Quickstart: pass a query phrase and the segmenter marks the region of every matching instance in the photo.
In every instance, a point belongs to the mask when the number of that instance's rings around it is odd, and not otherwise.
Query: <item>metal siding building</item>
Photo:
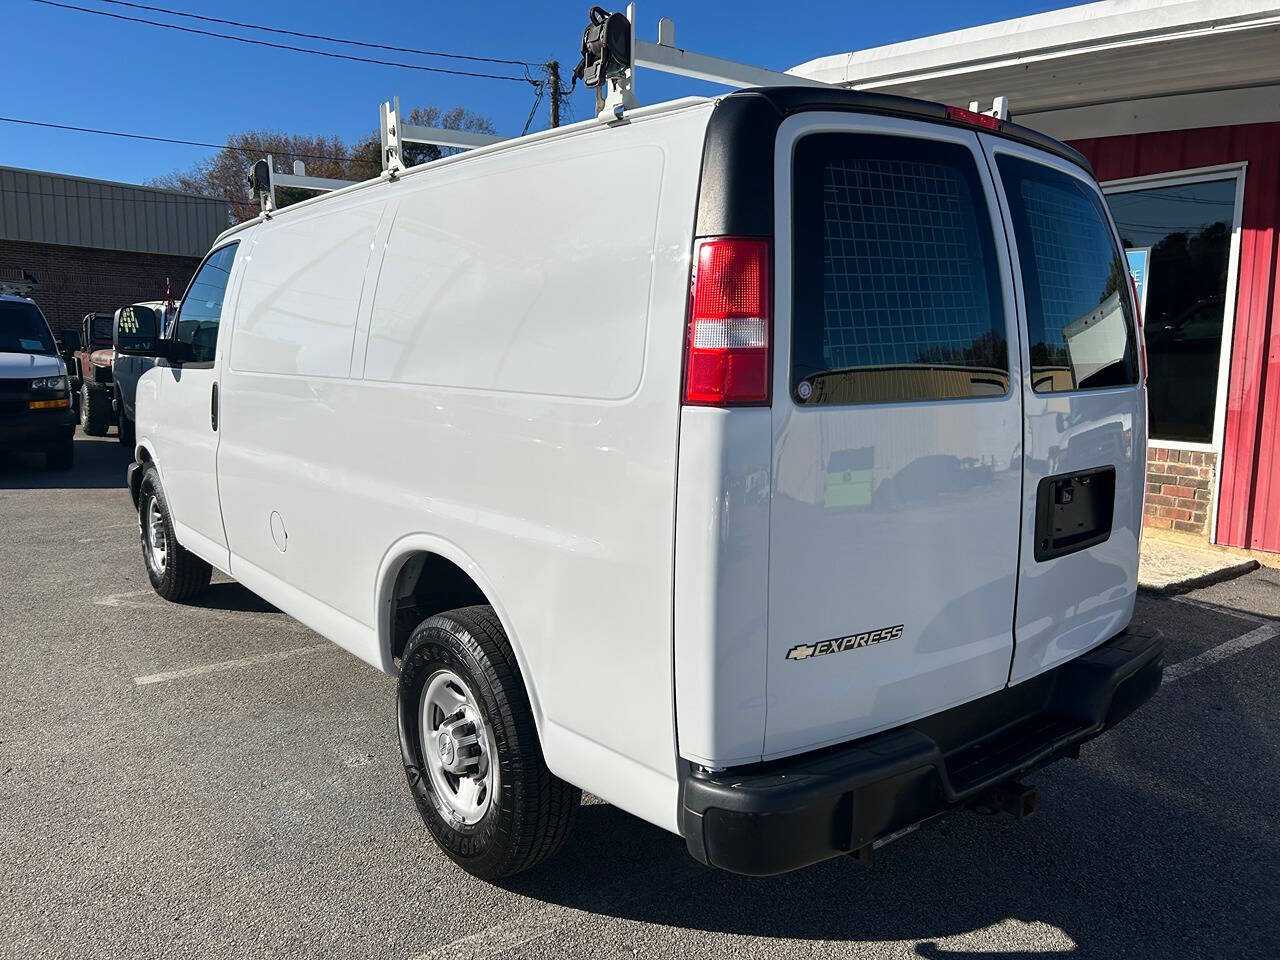
[[[168,284],[178,297],[216,236],[230,224],[227,202],[169,190],[0,166],[0,281],[34,277],[37,285],[32,294],[57,332],[74,327],[86,312],[111,311],[124,304],[163,297]]]
[[[195,257],[202,257],[218,234],[228,226],[228,205],[223,201],[160,189],[5,167],[0,167],[0,240],[6,240]]]
[[[1017,121],[1069,142],[1087,157],[1101,182],[1126,245],[1154,266],[1142,268],[1148,357],[1152,435],[1148,463],[1146,525],[1199,535],[1228,545],[1280,552],[1280,214],[1280,8],[1275,0],[1106,0],[880,47],[827,56],[793,68],[791,73],[846,86],[963,105],[1007,96]],[[1187,274],[1172,257],[1175,248],[1205,257],[1214,233],[1205,230],[1208,219],[1217,230],[1213,298],[1187,294]],[[1216,328],[1213,340],[1190,332],[1211,307]],[[1161,423],[1160,406],[1179,414]],[[1163,242],[1168,255],[1163,266],[1156,261]]]

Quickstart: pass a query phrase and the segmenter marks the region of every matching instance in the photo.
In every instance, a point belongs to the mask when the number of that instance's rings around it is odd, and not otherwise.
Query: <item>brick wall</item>
[[[1169,529],[1181,532],[1207,535],[1209,530],[1208,515],[1217,456],[1210,452],[1177,450],[1151,447],[1148,451],[1146,499],[1144,523],[1146,527]]]
[[[166,278],[171,279],[174,298],[180,298],[199,263],[198,258],[0,240],[0,279],[20,279],[24,270],[35,278],[38,284],[30,295],[37,302],[57,336],[65,330],[77,328],[84,315],[93,312],[113,312],[117,307],[144,300],[164,299]]]

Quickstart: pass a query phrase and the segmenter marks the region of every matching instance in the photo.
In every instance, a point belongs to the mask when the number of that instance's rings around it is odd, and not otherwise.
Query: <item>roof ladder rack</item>
[[[399,98],[395,97],[392,101],[381,103],[380,120],[382,151],[382,164],[384,175],[393,178],[406,168],[403,157],[403,145],[408,142],[471,149],[499,143],[510,138],[467,131],[422,126],[404,123],[400,113]]]
[[[255,163],[248,177],[251,191],[260,204],[262,215],[269,219],[276,208],[276,187],[300,188],[319,192],[329,192],[349,186],[359,181],[307,176],[303,160],[294,160],[292,174],[276,173],[272,156],[268,155]]]
[[[968,108],[971,112],[983,114],[1004,121],[1010,120],[1011,114],[1009,98],[1004,96],[999,96],[994,98],[991,109],[981,112],[979,101],[970,101]]]
[[[594,16],[584,41],[584,67],[594,55],[600,74],[599,85],[605,89],[598,101],[598,119],[604,122],[616,121],[637,105],[635,94],[637,68],[642,67],[739,88],[771,86],[831,87],[835,85],[791,73],[775,71],[681,48],[675,45],[675,21],[664,17],[659,20],[657,43],[636,38],[635,28],[637,3],[630,2],[624,14],[611,14],[608,18],[625,18],[625,24],[618,25],[629,41],[624,43]],[[1001,120],[1010,119],[1009,99],[1003,96],[995,98],[991,109],[981,112]],[[980,112],[975,100],[968,108],[974,112]],[[595,42],[588,52],[588,39]]]
[[[669,17],[658,20],[658,42],[637,39],[635,34],[636,2],[628,3],[625,16],[630,41],[621,52],[623,60],[607,71],[603,81],[607,87],[598,116],[601,121],[610,122],[622,118],[625,112],[636,107],[635,82],[637,68],[641,67],[738,88],[765,86],[784,86],[831,87],[831,84],[792,74],[775,71],[681,48],[675,45],[675,23]]]

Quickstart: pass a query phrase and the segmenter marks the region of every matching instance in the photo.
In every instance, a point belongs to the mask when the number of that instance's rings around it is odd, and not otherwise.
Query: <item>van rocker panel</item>
[[[748,875],[772,875],[859,850],[911,825],[958,808],[993,787],[1069,753],[1125,718],[1156,692],[1163,676],[1165,641],[1159,631],[1133,625],[1095,649],[1040,676],[939,714],[854,742],[801,756],[719,773],[694,773],[682,783],[680,823],[691,856],[705,864]]]

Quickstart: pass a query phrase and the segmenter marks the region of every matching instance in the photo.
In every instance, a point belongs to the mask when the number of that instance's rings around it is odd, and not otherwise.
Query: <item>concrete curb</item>
[[[1242,560],[1236,563],[1215,569],[1202,574],[1169,580],[1164,582],[1139,580],[1138,588],[1141,592],[1152,595],[1168,596],[1188,592],[1195,589],[1233,579],[1257,569],[1260,565],[1257,560]]]

